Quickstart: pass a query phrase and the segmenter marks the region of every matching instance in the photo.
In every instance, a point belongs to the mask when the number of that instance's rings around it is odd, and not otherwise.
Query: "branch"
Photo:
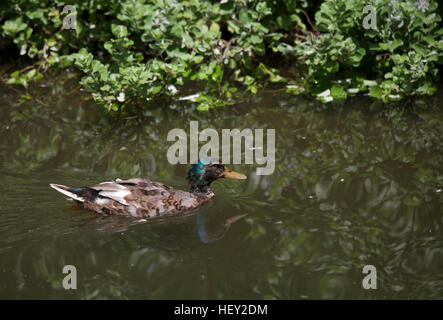
[[[307,20],[313,31],[317,34],[319,34],[319,32],[315,27],[311,21],[308,15],[304,10],[300,10],[305,16]]]

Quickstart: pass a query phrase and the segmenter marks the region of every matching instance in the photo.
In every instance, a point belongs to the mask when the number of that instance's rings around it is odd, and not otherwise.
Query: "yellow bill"
[[[232,169],[226,168],[225,169],[225,178],[240,180],[244,180],[248,177],[242,174],[231,170]]]

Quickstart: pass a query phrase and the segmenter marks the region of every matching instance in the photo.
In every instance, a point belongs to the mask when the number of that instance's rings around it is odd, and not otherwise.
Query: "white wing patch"
[[[125,188],[125,187],[113,181],[110,181],[106,182],[102,182],[95,186],[95,187],[99,187],[104,185],[108,185],[113,187],[114,188]],[[121,179],[116,179],[119,180]]]
[[[130,192],[128,189],[124,188],[123,190],[104,190],[99,192],[99,195],[105,197],[109,198],[116,201],[120,202],[121,204],[128,205],[127,201],[123,198],[130,194]]]
[[[110,182],[103,182],[93,187],[91,187],[98,191],[99,191],[99,196],[106,197],[125,205],[128,205],[127,201],[123,198],[130,194],[130,190],[129,190],[124,186],[112,181],[108,181]]]

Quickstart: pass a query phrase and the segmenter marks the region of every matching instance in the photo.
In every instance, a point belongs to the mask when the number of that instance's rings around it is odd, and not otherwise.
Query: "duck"
[[[247,176],[229,169],[216,158],[203,158],[190,166],[187,175],[189,186],[189,191],[175,189],[162,183],[142,178],[131,178],[126,180],[118,179],[114,181],[103,182],[91,187],[69,187],[64,185],[51,183],[50,187],[76,201],[77,205],[81,208],[105,215],[129,216],[136,218],[151,218],[188,212],[197,208],[212,199],[214,195],[211,189],[211,183],[220,178],[225,178],[239,180],[246,180]]]

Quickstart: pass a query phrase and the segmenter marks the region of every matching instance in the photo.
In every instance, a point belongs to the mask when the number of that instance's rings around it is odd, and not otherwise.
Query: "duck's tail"
[[[86,188],[73,188],[62,185],[56,184],[50,184],[51,187],[61,193],[77,201],[83,202],[86,200],[84,196],[84,192],[81,192]]]

